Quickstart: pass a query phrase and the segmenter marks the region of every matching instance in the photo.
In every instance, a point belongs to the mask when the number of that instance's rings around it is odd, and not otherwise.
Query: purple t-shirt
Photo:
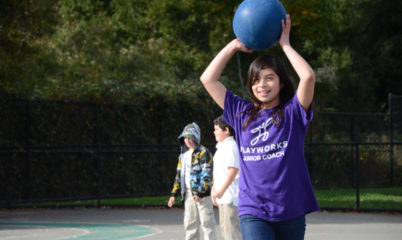
[[[311,108],[306,112],[301,105],[296,95],[284,105],[284,109],[279,126],[276,126],[271,116],[273,109],[263,109],[254,120],[249,123],[247,127],[243,132],[243,124],[248,118],[248,109],[253,106],[250,102],[246,101],[227,90],[225,98],[223,120],[234,128],[240,155],[239,203],[238,208],[239,215],[249,214],[267,221],[281,221],[288,220],[319,209],[312,186],[304,156],[304,141],[308,125],[313,115]]]

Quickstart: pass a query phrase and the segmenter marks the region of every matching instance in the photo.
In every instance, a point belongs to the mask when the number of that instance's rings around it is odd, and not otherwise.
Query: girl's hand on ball
[[[252,53],[253,51],[253,50],[248,48],[241,42],[237,38],[232,41],[232,42],[234,46],[234,48],[238,51],[240,51],[248,53]]]
[[[282,31],[281,36],[279,40],[279,43],[281,47],[284,47],[286,45],[290,45],[290,40],[289,40],[291,24],[290,15],[288,14],[286,14],[286,21],[282,20]]]

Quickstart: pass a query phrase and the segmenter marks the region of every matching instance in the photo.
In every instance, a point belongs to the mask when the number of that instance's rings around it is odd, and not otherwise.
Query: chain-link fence
[[[347,113],[321,112],[317,113],[310,127],[308,136],[306,140],[306,160],[308,164],[312,181],[317,193],[321,198],[320,205],[325,208],[348,209],[385,209],[402,211],[402,134],[402,113],[402,96],[393,95],[389,94],[389,111],[385,113]]]
[[[214,142],[212,121],[219,113],[215,108],[204,108],[205,103],[191,103],[181,102],[172,106],[150,104],[144,105],[135,104],[66,102],[35,100],[1,99],[0,104],[0,179],[1,202],[6,203],[52,199],[88,199],[118,196],[132,196],[152,194],[164,194],[169,192],[175,173],[178,152],[177,137],[185,125],[196,119],[203,130],[203,142]]]
[[[215,143],[213,132],[212,120],[221,113],[219,109],[211,107],[207,109],[200,103],[183,103],[172,106],[158,106],[152,105],[41,101],[37,100],[12,100],[2,99],[0,103],[0,188],[1,194],[0,205],[11,207],[14,203],[51,200],[75,200],[167,194],[171,188],[176,169],[178,149],[176,139],[185,124],[196,119],[202,130],[202,140],[213,152]],[[374,209],[401,210],[402,188],[401,130],[402,116],[402,96],[390,95],[389,111],[385,113],[339,113],[317,112],[310,127],[306,142],[306,158],[314,187],[322,208],[353,209]],[[390,205],[382,206],[374,204],[382,196],[389,197]],[[194,114],[194,109],[204,109]]]

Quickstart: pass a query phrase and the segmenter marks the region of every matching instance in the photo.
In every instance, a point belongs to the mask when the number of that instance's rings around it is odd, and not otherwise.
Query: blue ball
[[[285,20],[286,12],[285,8],[279,0],[245,0],[240,4],[235,13],[233,20],[233,30],[237,38],[246,46],[251,49],[257,50],[269,48],[279,40],[282,31],[281,20]]]

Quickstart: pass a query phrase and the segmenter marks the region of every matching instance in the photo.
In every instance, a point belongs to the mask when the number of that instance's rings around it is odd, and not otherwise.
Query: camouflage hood
[[[179,136],[178,139],[181,149],[181,151],[182,153],[187,151],[188,149],[188,148],[184,143],[184,137],[192,139],[197,143],[197,146],[199,146],[201,142],[201,135],[199,126],[194,122],[185,126],[185,127],[183,131]]]

